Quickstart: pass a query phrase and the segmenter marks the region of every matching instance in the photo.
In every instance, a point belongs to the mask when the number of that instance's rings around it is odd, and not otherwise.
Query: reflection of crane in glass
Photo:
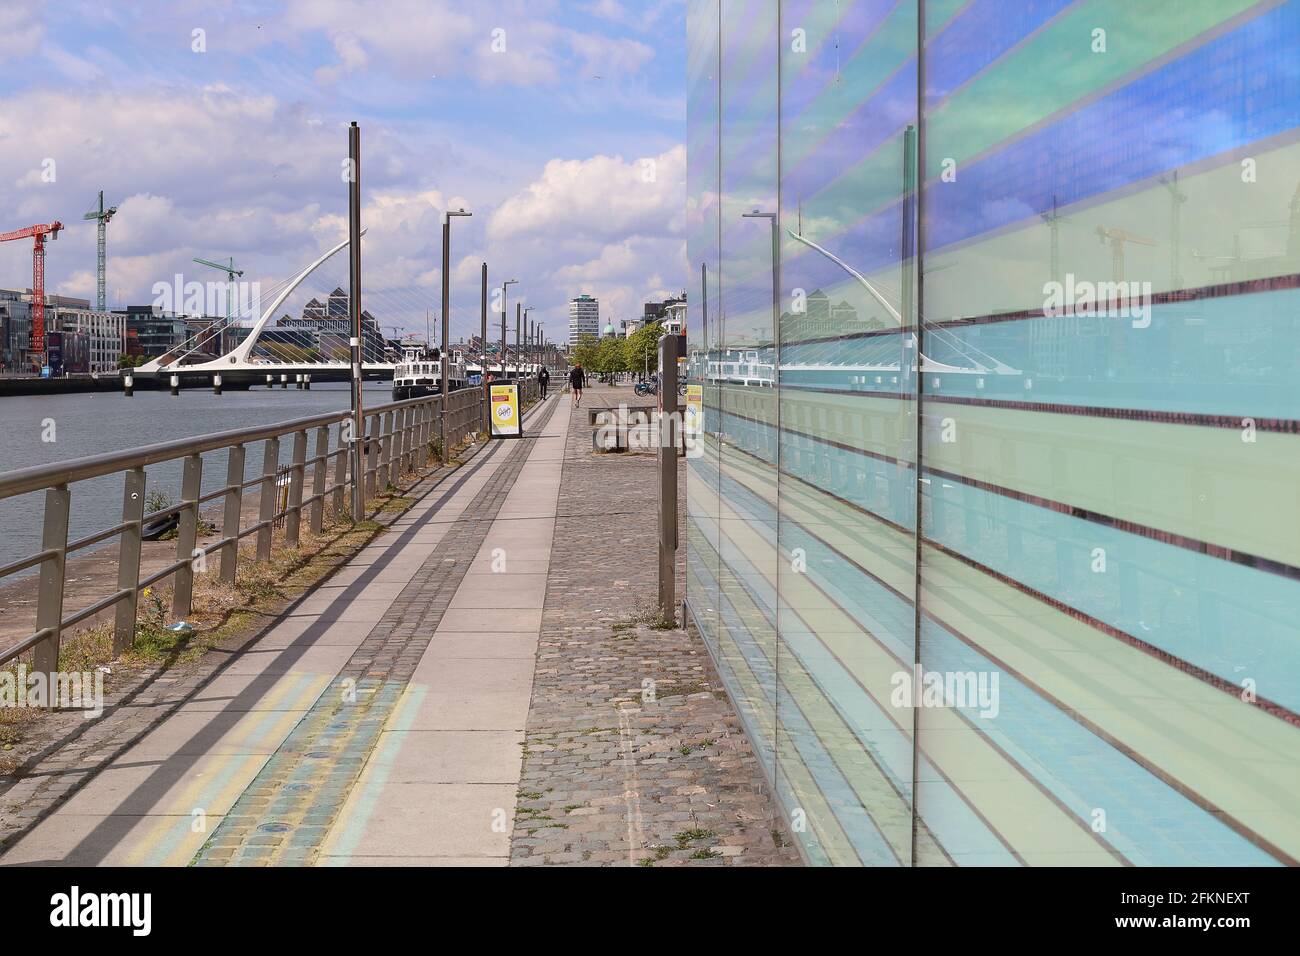
[[[1171,201],[1171,289],[1176,290],[1181,289],[1183,282],[1180,272],[1180,216],[1182,204],[1188,200],[1188,196],[1178,188],[1178,172],[1175,168],[1168,177],[1162,175],[1159,180],[1169,192]]]
[[[1126,243],[1131,243],[1153,247],[1158,245],[1154,240],[1134,234],[1122,229],[1111,229],[1098,225],[1095,230],[1102,244],[1110,242],[1112,257],[1112,277],[1115,282],[1125,282],[1125,261],[1124,252]]]
[[[1057,197],[1053,193],[1051,212],[1040,213],[1040,217],[1050,228],[1050,276],[1052,281],[1060,283],[1062,279],[1059,266],[1059,223],[1071,221],[1066,217],[1060,215],[1057,206]]]

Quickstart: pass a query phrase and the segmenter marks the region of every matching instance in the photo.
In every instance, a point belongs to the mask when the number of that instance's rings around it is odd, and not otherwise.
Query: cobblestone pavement
[[[679,629],[658,630],[647,623],[656,593],[656,467],[653,455],[592,453],[586,407],[571,414],[566,449],[511,851],[511,865],[796,865],[800,864],[748,740],[699,637]],[[584,392],[584,406],[617,405],[631,389],[595,387]],[[684,559],[678,554],[678,594],[683,585]]]
[[[530,452],[531,442],[523,441],[496,453],[509,455],[447,531],[436,548],[395,599],[328,688],[235,803],[195,859],[195,865],[311,865],[430,642],[449,605]],[[529,426],[540,432],[557,407],[552,401]],[[360,592],[367,586],[365,573],[353,586]],[[418,523],[403,534],[414,535]],[[437,517],[436,507],[427,516]]]

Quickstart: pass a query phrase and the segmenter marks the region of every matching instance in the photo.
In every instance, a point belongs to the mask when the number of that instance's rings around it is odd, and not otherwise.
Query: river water
[[[320,383],[307,390],[256,387],[246,391],[228,391],[219,397],[204,389],[184,390],[174,398],[168,391],[137,391],[132,399],[110,391],[44,396],[11,396],[0,398],[0,472],[67,460],[242,427],[275,423],[349,407],[349,389],[347,383]],[[121,520],[123,481],[121,473],[72,484],[69,541],[111,527]],[[40,551],[45,492],[0,500],[0,566]],[[181,461],[176,460],[147,468],[148,488],[162,488],[175,501],[179,500]],[[212,452],[203,456],[203,489],[205,493],[225,485],[226,452]],[[365,388],[365,405],[373,406],[391,401],[391,382],[368,382]],[[263,455],[261,442],[246,446],[246,478],[259,474]],[[293,441],[281,440],[281,463],[290,462]],[[313,435],[307,455],[315,454]]]

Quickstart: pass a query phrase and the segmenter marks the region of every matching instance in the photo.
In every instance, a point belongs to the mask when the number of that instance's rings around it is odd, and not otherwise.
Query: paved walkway
[[[563,683],[591,677],[554,638],[581,609],[569,598],[570,578],[554,565],[557,540],[568,562],[576,536],[558,528],[571,519],[579,492],[598,513],[603,490],[580,482],[562,496],[577,451],[590,458],[590,430],[564,393],[531,411],[524,440],[496,442],[420,499],[401,519],[260,638],[197,688],[183,682],[139,706],[148,729],[121,750],[101,772],[67,781],[70,797],[5,849],[0,864],[106,865],[503,865],[510,862],[630,863],[665,859],[654,840],[668,840],[682,807],[666,802],[649,826],[630,809],[629,796],[652,804],[660,797],[654,754],[642,753],[632,726],[661,725],[642,739],[674,744],[703,719],[715,741],[727,739],[736,759],[707,765],[714,786],[743,795],[743,839],[697,857],[732,862],[792,862],[764,816],[767,797],[725,700],[704,691],[691,718],[625,708],[627,693],[599,693],[600,721],[626,730],[608,741],[573,713],[588,708],[587,696]],[[533,763],[533,754],[553,747],[543,738],[568,732],[609,751],[588,756],[599,765],[585,791],[568,764]],[[734,816],[700,807],[680,818],[700,846],[726,838]],[[558,851],[538,807],[563,791],[567,794],[552,833],[578,825]],[[676,634],[694,660],[686,688],[709,691],[711,667],[680,631]],[[612,632],[615,603],[586,611],[602,635]],[[641,774],[637,787],[627,785],[629,767]]]

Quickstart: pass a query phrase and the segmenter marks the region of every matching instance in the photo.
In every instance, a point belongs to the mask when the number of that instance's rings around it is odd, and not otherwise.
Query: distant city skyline
[[[512,291],[556,341],[566,334],[568,300],[577,284],[603,299],[612,314],[635,314],[640,300],[668,295],[682,282],[685,100],[683,45],[661,39],[684,31],[683,0],[636,4],[601,0],[540,5],[514,0],[461,5],[444,0],[392,0],[362,18],[345,5],[252,0],[235,11],[146,2],[120,9],[92,3],[9,0],[0,13],[0,114],[16,135],[0,157],[0,231],[60,219],[67,228],[46,254],[47,292],[92,299],[95,295],[95,223],[81,221],[101,191],[118,212],[107,228],[107,303],[110,309],[150,301],[153,282],[212,277],[191,258],[234,258],[248,280],[269,287],[287,277],[344,234],[347,195],[340,174],[348,120],[363,127],[364,305],[404,329],[422,331],[426,307],[438,310],[441,212],[461,205],[475,215],[456,224],[452,248],[452,338],[477,331],[479,263],[488,261],[491,281],[507,274],[521,281]],[[0,287],[21,288],[31,285],[30,244],[0,243]],[[412,23],[438,23],[439,29],[411,30]]]

